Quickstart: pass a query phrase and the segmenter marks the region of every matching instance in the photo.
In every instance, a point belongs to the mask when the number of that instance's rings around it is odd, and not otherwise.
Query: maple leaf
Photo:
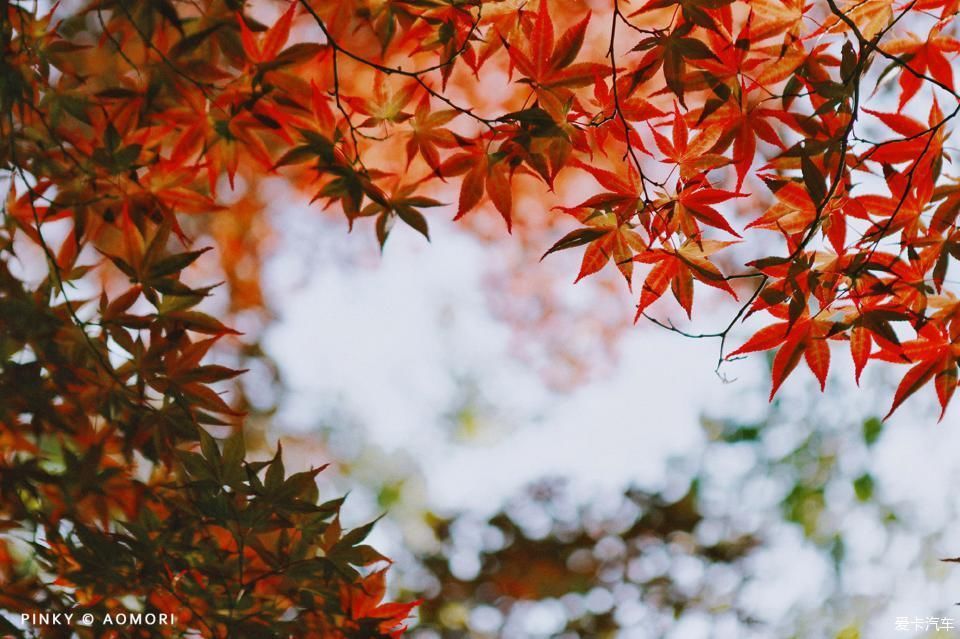
[[[941,9],[941,20],[944,20],[960,12],[960,0],[920,0],[914,5],[914,9],[928,11],[939,8]]]
[[[654,265],[644,282],[634,321],[637,321],[649,305],[661,297],[669,285],[674,296],[689,316],[691,316],[694,290],[693,281],[697,280],[712,287],[725,291],[737,300],[737,295],[718,268],[709,260],[710,256],[733,243],[713,240],[704,240],[698,243],[689,239],[678,250],[667,246],[657,249],[649,249],[634,256],[635,261]]]
[[[509,232],[512,228],[512,201],[511,174],[509,166],[503,159],[502,154],[489,155],[480,141],[467,145],[466,151],[450,157],[440,167],[440,174],[445,177],[463,175],[455,220],[460,219],[480,203],[485,192],[506,223]]]
[[[381,601],[386,593],[385,570],[379,570],[362,579],[359,584],[351,586],[344,586],[341,590],[341,605],[351,620],[361,621],[367,619],[376,620],[376,628],[381,632],[398,639],[405,629],[404,623],[408,618],[411,611],[421,602],[417,601],[406,603],[385,603]]]
[[[921,218],[923,211],[923,205],[917,198],[913,190],[908,188],[907,180],[902,174],[891,174],[888,180],[893,194],[889,197],[871,194],[858,197],[857,201],[870,216],[879,218],[863,233],[861,243],[866,244],[878,242],[883,238],[901,232],[901,243],[905,245],[914,241],[924,229]]]
[[[934,201],[940,201],[930,222],[930,230],[939,234],[947,233],[951,228],[955,226],[958,215],[960,215],[960,184],[945,184],[934,191],[932,197]]]
[[[690,132],[684,117],[680,112],[679,108],[675,103],[672,124],[672,137],[668,139],[651,126],[651,131],[658,149],[666,156],[663,161],[678,164],[681,179],[689,180],[708,170],[728,164],[729,159],[713,151],[723,132],[717,128],[706,128],[690,140]]]
[[[794,81],[800,68],[808,59],[808,53],[798,37],[791,37],[782,45],[772,45],[768,47],[755,47],[751,49],[757,56],[751,66],[751,76],[753,81],[747,88],[748,94],[758,90],[769,90],[770,86],[787,80],[789,89],[789,82]],[[788,90],[783,94],[785,107],[793,98]]]
[[[954,86],[952,64],[945,54],[954,54],[960,51],[960,42],[949,36],[942,35],[939,29],[933,29],[926,39],[922,39],[914,35],[888,42],[883,46],[889,54],[900,56],[907,69],[899,72],[899,82],[901,90],[899,105],[901,109],[919,90],[924,82],[922,76],[927,74],[947,87],[952,91]]]
[[[763,228],[780,231],[789,235],[800,233],[816,218],[816,206],[806,189],[800,182],[791,180],[787,181],[775,180],[766,180],[768,186],[772,191],[777,201],[761,216],[748,224],[747,228]]]
[[[943,115],[935,99],[929,113],[928,120],[929,124],[925,125],[910,117],[899,113],[895,114],[883,113],[867,109],[864,111],[878,118],[893,131],[903,136],[904,138],[888,140],[883,144],[874,147],[863,154],[862,159],[890,165],[910,163],[907,173],[910,177],[909,181],[902,176],[895,173],[887,176],[887,182],[892,193],[902,193],[916,189],[916,201],[919,206],[924,207],[933,193],[934,174],[939,171],[939,163],[944,156],[943,147],[944,142]]]
[[[803,0],[753,0],[750,5],[752,15],[749,23],[751,40],[758,42],[782,34],[799,36],[803,17],[810,6]]]
[[[631,14],[633,16],[659,9],[664,9],[673,7],[679,9],[685,22],[694,25],[709,29],[716,29],[717,25],[714,16],[734,2],[731,0],[648,0],[642,7]]]
[[[763,107],[758,103],[747,106],[733,105],[728,103],[702,120],[701,127],[722,132],[717,145],[725,148],[728,140],[733,139],[733,161],[737,174],[737,189],[741,186],[757,154],[757,138],[786,151],[785,146],[774,128],[767,119],[774,117],[781,117],[785,114],[780,110]]]
[[[420,89],[420,85],[411,79],[395,90],[386,86],[385,75],[377,75],[373,87],[372,95],[365,97],[344,96],[343,100],[349,104],[356,112],[370,116],[358,124],[358,127],[372,127],[387,123],[400,123],[408,120],[414,115],[403,111]]]
[[[389,196],[377,197],[354,216],[358,218],[376,216],[376,230],[379,243],[382,250],[392,229],[395,218],[398,218],[429,240],[429,233],[427,220],[419,209],[442,206],[441,202],[416,193],[416,184],[398,186]]]
[[[667,89],[675,94],[681,105],[685,106],[685,92],[688,85],[686,71],[688,63],[716,57],[704,41],[691,36],[695,26],[693,22],[686,22],[667,32],[661,32],[643,39],[634,47],[633,51],[647,51],[646,55],[640,63],[638,68],[644,76],[651,75],[662,68],[664,79]]]
[[[855,367],[855,379],[858,384],[863,370],[871,357],[874,343],[881,349],[896,350],[900,345],[900,341],[890,322],[909,320],[909,316],[899,305],[890,303],[877,296],[859,297],[845,320],[851,327],[849,337],[851,354]]]
[[[871,40],[890,25],[893,19],[893,13],[892,0],[851,0],[840,7],[840,11],[856,26],[860,33],[867,41]],[[836,32],[850,31],[850,24],[836,15],[831,13],[821,26],[812,36],[816,36],[825,31]]]
[[[574,210],[613,207],[622,221],[626,221],[635,214],[642,195],[642,186],[639,175],[632,166],[628,167],[626,177],[591,164],[584,163],[578,160],[573,160],[572,165],[587,171],[602,186],[608,190],[608,192],[595,195],[574,207],[556,207],[569,213]]]
[[[890,139],[882,146],[875,146],[863,154],[863,159],[890,164],[899,164],[916,160],[927,146],[926,139],[933,131],[910,117],[900,114],[891,114],[865,110],[880,119],[892,129],[905,137],[901,139]]]
[[[438,148],[453,148],[459,145],[453,133],[442,127],[456,117],[460,113],[453,109],[430,111],[430,96],[424,93],[410,122],[411,130],[410,137],[407,144],[407,166],[418,153],[437,176],[442,178],[440,167],[441,163]]]
[[[772,324],[761,329],[739,348],[728,355],[728,360],[748,353],[767,350],[779,347],[773,361],[772,374],[772,387],[769,397],[771,401],[779,388],[803,358],[818,380],[822,391],[824,387],[830,364],[830,351],[826,340],[833,325],[830,321],[810,317],[808,313],[804,314],[795,320],[786,320]]]
[[[554,41],[554,25],[549,13],[548,0],[541,0],[533,20],[526,47],[522,48],[501,37],[513,67],[537,88],[546,90],[587,86],[593,82],[596,76],[610,74],[610,65],[589,62],[574,63],[582,47],[591,14],[587,13],[582,20],[564,32],[558,40]]]
[[[629,94],[637,88],[629,76],[617,78],[617,96],[604,78],[597,76],[594,82],[594,89],[591,103],[597,110],[594,120],[595,126],[591,127],[590,131],[594,137],[596,148],[605,156],[608,151],[606,140],[608,135],[621,142],[630,144],[637,151],[649,154],[640,136],[632,125],[625,128],[617,116],[617,112],[628,122],[646,122],[667,114],[646,100]]]
[[[947,328],[951,340],[956,341],[960,336],[960,300],[951,291],[944,295],[935,297],[930,300],[930,307],[936,309],[932,316],[933,319]]]
[[[658,213],[650,227],[654,235],[662,234],[669,235],[679,229],[687,238],[701,238],[700,224],[704,224],[724,231],[737,237],[742,237],[730,225],[724,216],[713,206],[745,195],[714,188],[702,181],[694,181],[684,186],[675,197],[663,197],[652,205]]]
[[[896,363],[908,362],[912,365],[902,379],[895,393],[891,407],[884,419],[888,418],[909,397],[933,379],[937,396],[941,409],[941,421],[958,384],[957,362],[960,357],[960,344],[955,343],[946,331],[932,324],[928,324],[919,330],[918,338],[904,342],[896,348],[881,349],[873,357]]]
[[[401,34],[396,46],[401,47],[408,42],[414,44],[411,55],[433,51],[437,53],[442,79],[442,87],[445,88],[457,64],[461,59],[476,72],[478,63],[471,41],[479,39],[474,32],[477,18],[469,11],[469,7],[455,4],[438,7],[416,20],[411,27]],[[495,37],[489,41],[498,41]],[[485,16],[489,22],[489,16]]]
[[[588,226],[572,231],[556,242],[541,258],[555,252],[583,245],[587,245],[575,283],[586,277],[599,271],[612,259],[630,287],[632,282],[633,263],[632,259],[635,253],[646,249],[646,244],[640,235],[627,224],[620,221],[619,215],[594,209],[587,211],[582,208],[565,209],[574,214]]]
[[[247,24],[247,19],[238,13],[237,20],[240,28],[242,45],[248,59],[256,64],[260,64],[273,61],[289,38],[291,28],[298,5],[298,2],[290,2],[288,8],[281,16],[273,26],[266,30],[262,37],[255,36]]]
[[[634,231],[630,219],[634,217],[642,203],[641,190],[638,174],[633,170],[629,170],[626,181],[612,172],[590,165],[576,163],[591,174],[599,183],[611,191],[595,195],[575,206],[570,207],[558,206],[554,208],[572,215],[589,227],[570,232],[543,255],[585,244],[589,245],[585,252],[576,282],[598,271],[612,258],[628,284],[632,288],[633,254],[646,249],[646,244],[640,235]]]
[[[510,124],[501,131],[509,136],[499,149],[513,167],[521,162],[534,171],[552,188],[557,174],[567,162],[574,148],[585,150],[585,141],[581,130],[569,124],[568,107],[555,103],[553,113],[549,113],[539,105],[503,115],[499,119]]]

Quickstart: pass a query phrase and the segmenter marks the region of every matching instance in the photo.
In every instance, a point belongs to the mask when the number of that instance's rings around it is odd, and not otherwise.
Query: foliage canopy
[[[410,605],[382,603],[382,571],[363,576],[354,569],[383,559],[361,541],[368,529],[342,533],[337,502],[318,505],[313,472],[286,477],[278,454],[271,462],[248,461],[240,437],[212,440],[239,427],[245,411],[220,397],[240,371],[213,361],[237,336],[206,307],[215,287],[194,282],[206,259],[195,238],[213,238],[234,310],[262,303],[245,273],[259,266],[249,239],[263,205],[253,194],[264,176],[280,175],[354,224],[369,217],[381,247],[399,223],[429,237],[428,217],[450,200],[456,220],[489,203],[517,236],[569,215],[577,227],[541,247],[544,255],[573,249],[583,254],[578,280],[608,267],[639,287],[637,314],[678,332],[676,325],[647,313],[669,291],[689,317],[696,297],[711,289],[740,301],[732,321],[719,332],[720,361],[774,348],[772,396],[802,360],[824,385],[834,342],[847,342],[858,376],[872,358],[906,366],[889,411],[929,384],[944,411],[956,390],[960,307],[947,273],[960,254],[960,179],[950,168],[947,140],[960,105],[953,78],[955,0],[859,1],[730,0],[581,3],[544,0],[304,0],[255,3],[103,0],[41,11],[31,2],[6,2],[0,32],[5,53],[0,66],[0,163],[7,188],[0,234],[0,428],[3,517],[21,541],[0,540],[3,608],[126,607],[125,594],[160,610],[189,604],[185,622],[215,635],[365,636],[397,634]],[[727,349],[727,336],[739,321],[760,312],[772,321],[737,349]],[[23,572],[17,544],[34,546],[43,566]],[[95,562],[108,562],[113,579],[87,572]],[[280,609],[295,612],[289,628],[275,625]],[[18,258],[23,254],[45,265],[40,276]]]

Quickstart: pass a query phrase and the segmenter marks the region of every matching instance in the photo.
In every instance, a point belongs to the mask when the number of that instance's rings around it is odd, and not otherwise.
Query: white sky
[[[566,476],[585,486],[620,486],[631,481],[651,485],[663,478],[666,458],[694,447],[700,436],[697,419],[704,406],[715,405],[745,381],[725,386],[713,371],[718,342],[692,340],[647,326],[630,331],[622,344],[622,365],[565,395],[547,390],[537,374],[510,356],[510,329],[490,316],[481,281],[492,253],[473,239],[442,224],[433,224],[434,241],[430,245],[402,228],[391,237],[381,266],[342,269],[320,256],[310,280],[298,286],[284,286],[294,265],[279,256],[271,273],[282,298],[280,323],[269,333],[268,348],[279,360],[297,396],[337,396],[369,429],[371,438],[381,447],[411,450],[426,469],[432,501],[440,507],[494,508],[528,481],[547,475]],[[506,424],[485,442],[453,447],[438,423],[458,390],[452,373],[469,373]],[[361,229],[337,239],[362,252],[372,239]],[[555,262],[530,267],[568,268]],[[572,288],[587,294],[588,281]]]

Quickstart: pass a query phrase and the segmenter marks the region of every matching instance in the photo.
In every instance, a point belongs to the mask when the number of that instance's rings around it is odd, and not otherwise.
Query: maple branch
[[[711,333],[692,333],[679,328],[670,320],[663,321],[656,318],[644,311],[641,315],[657,326],[675,333],[690,339],[704,339],[721,337],[724,332],[720,331]]]
[[[624,131],[624,135],[627,152],[638,172],[641,180],[641,185],[645,205],[650,205],[651,201],[646,185],[647,180],[642,166],[631,141],[631,133],[635,133],[630,126],[622,111],[619,95],[615,47],[616,43],[616,26],[619,19],[626,20],[623,16],[619,7],[619,0],[614,0],[614,10],[611,21],[609,45],[607,54],[610,60],[612,80],[612,93],[614,104],[614,112],[621,124]]]
[[[853,82],[850,118],[839,141],[837,168],[829,187],[821,202],[816,203],[814,219],[809,226],[805,235],[788,257],[787,261],[795,260],[816,235],[824,212],[831,201],[843,176],[849,140],[853,130],[859,108],[860,82],[866,60],[862,53],[861,43],[861,53],[858,57],[857,65],[846,82]],[[739,307],[738,311],[723,330],[715,333],[705,334],[696,337],[711,337],[720,339],[719,355],[715,371],[718,375],[723,364],[727,359],[724,354],[727,339],[731,331],[757,299],[771,278],[766,274],[762,274],[760,281],[747,301]]]
[[[426,83],[422,76],[430,72],[440,69],[452,63],[466,48],[468,40],[464,42],[458,54],[443,63],[422,69],[411,71],[405,70],[400,67],[391,67],[375,62],[355,53],[341,45],[332,35],[321,17],[307,0],[298,0],[313,18],[325,37],[329,46],[336,52],[340,52],[354,61],[387,75],[400,75],[414,80],[433,97],[442,101],[457,111],[468,116],[492,129],[499,121],[476,115],[471,108],[464,107],[455,103],[441,92],[435,90]],[[479,16],[474,26],[479,25]]]
[[[667,28],[643,28],[631,22],[626,15],[625,16],[619,8],[618,2],[615,2],[615,10],[620,16],[625,25],[642,36],[659,36],[667,32],[673,22],[673,18]]]
[[[839,146],[836,152],[838,156],[837,166],[827,191],[820,202],[816,202],[814,219],[809,225],[806,233],[786,260],[791,261],[800,256],[816,235],[825,210],[833,198],[843,177],[849,145],[859,111],[860,93],[860,83],[866,64],[867,58],[865,54],[866,42],[856,25],[852,24],[858,39],[858,47],[859,51],[856,65],[848,78],[844,79],[844,83],[852,83],[851,102],[849,118],[842,135],[838,138]],[[728,335],[757,299],[771,278],[766,274],[762,274],[760,281],[747,301],[739,307],[738,311],[724,329],[714,333],[690,334],[676,328],[671,322],[665,324],[644,313],[645,317],[660,326],[684,336],[696,338],[720,338],[719,355],[715,372],[719,375],[720,368],[727,359],[724,355],[725,346]],[[836,7],[835,0],[828,0],[832,7]],[[885,31],[877,34],[876,41],[881,38]]]
[[[104,21],[101,7],[99,5],[96,9],[97,18],[104,35],[110,40],[121,59],[126,62],[129,67],[137,74],[138,78],[142,77],[140,67],[124,52],[121,44],[110,31]]]
[[[367,169],[362,159],[359,144],[357,127],[353,124],[351,116],[346,110],[341,100],[340,87],[340,80],[338,58],[340,51],[334,47],[332,56],[333,92],[336,106],[344,118],[349,130],[354,149],[355,160],[366,173]]]
[[[960,109],[960,105],[951,115],[946,117],[935,125],[930,125],[924,130],[914,134],[886,140],[878,141],[868,140],[855,135],[852,136],[855,141],[874,147],[868,151],[864,152],[850,169],[857,169],[871,159],[871,155],[878,149],[888,145],[916,140],[935,133],[946,121],[953,118]]]
[[[215,85],[200,82],[182,70],[171,61],[166,54],[159,49],[148,35],[144,33],[127,6],[125,2],[118,2],[128,21],[137,33],[145,46],[156,53],[160,58],[163,63],[178,75],[182,77],[199,88],[206,98],[211,99],[206,89]],[[119,44],[117,44],[118,50],[120,50]]]
[[[11,132],[9,140],[11,164],[19,175],[28,192],[28,200],[37,234],[38,242],[46,258],[50,271],[54,278],[57,287],[64,300],[68,313],[81,331],[85,339],[105,371],[112,372],[113,368],[102,358],[102,354],[84,328],[86,324],[78,315],[66,291],[64,281],[55,255],[44,237],[41,227],[42,223],[35,203],[36,193],[24,168],[18,160],[18,153],[16,147],[15,124],[12,111],[7,116]],[[12,179],[10,189],[14,188]]]
[[[729,381],[719,372],[724,362],[730,361],[724,355],[725,345],[728,337],[739,320],[758,297],[770,278],[768,275],[760,273],[752,273],[725,277],[726,280],[760,277],[761,280],[745,303],[740,306],[737,312],[723,330],[709,333],[691,333],[678,328],[669,320],[664,322],[650,315],[645,310],[642,314],[645,318],[660,327],[685,337],[693,339],[720,339],[719,355],[714,372],[725,381]]]
[[[960,114],[960,102],[949,116],[943,118],[932,130],[925,143],[924,147],[919,156],[912,164],[906,175],[907,181],[903,188],[897,205],[886,221],[883,227],[875,232],[878,236],[873,242],[867,258],[850,276],[854,277],[863,271],[879,247],[879,244],[886,235],[905,201],[913,186],[913,180],[918,166],[930,148],[936,131],[947,123],[946,122]]]
[[[886,221],[883,227],[876,232],[879,237],[873,242],[867,258],[850,276],[855,277],[865,268],[876,251],[882,238],[886,236],[894,220],[904,204],[913,184],[913,178],[921,160],[928,152],[934,136],[939,129],[960,113],[960,95],[950,87],[933,78],[918,72],[898,58],[880,48],[879,43],[887,32],[916,4],[916,0],[912,0],[891,23],[871,40],[867,40],[854,21],[841,11],[834,0],[827,0],[831,10],[838,18],[848,25],[858,41],[862,57],[866,48],[870,49],[893,61],[919,79],[930,82],[951,94],[958,100],[958,104],[951,114],[926,130],[913,136],[906,136],[896,142],[906,141],[924,136],[928,136],[920,156],[912,163],[907,175],[907,182],[902,191],[897,205]],[[857,162],[854,168],[861,165],[875,149],[895,141],[884,141],[873,145],[873,150],[864,154]]]
[[[132,405],[143,407],[152,412],[159,413],[158,409],[143,396],[138,397],[120,376],[86,330],[86,326],[94,324],[81,319],[66,289],[66,284],[55,254],[47,242],[42,230],[42,221],[35,203],[41,196],[32,185],[23,163],[18,158],[19,154],[16,145],[16,125],[12,110],[7,115],[7,121],[10,128],[9,143],[10,162],[13,168],[11,174],[16,170],[27,190],[28,200],[34,225],[36,229],[38,243],[45,257],[53,281],[63,300],[69,316],[81,334],[88,348],[92,353],[97,364],[114,382]],[[43,113],[32,101],[23,101],[20,106],[27,106],[34,112],[50,133],[54,134]],[[56,136],[58,143],[68,158],[82,169],[82,164],[64,149],[60,137]],[[14,185],[11,179],[11,190]]]
[[[916,78],[929,82],[948,93],[960,101],[960,94],[948,85],[911,67],[909,63],[879,47],[879,42],[894,25],[911,10],[918,0],[912,0],[891,23],[870,40],[865,37],[855,22],[838,7],[835,0],[827,0],[831,12],[849,27],[859,42],[862,50],[864,48],[874,51],[908,72]]]
[[[884,53],[878,46],[883,37],[909,9],[909,6],[885,29],[878,32],[872,40],[867,40],[854,21],[841,11],[834,0],[826,0],[833,14],[849,26],[858,42],[858,53],[856,66],[850,76],[844,82],[853,82],[852,103],[850,111],[850,119],[839,142],[839,159],[836,171],[823,201],[817,204],[815,218],[809,227],[808,232],[788,258],[792,260],[799,256],[816,234],[825,209],[832,199],[843,176],[850,139],[853,134],[856,120],[859,113],[860,95],[860,84],[868,58],[867,48]],[[890,217],[888,224],[892,223],[895,214]],[[901,207],[907,190],[900,202]]]
[[[887,144],[904,142],[926,136],[924,147],[919,156],[912,163],[906,175],[907,181],[901,191],[898,202],[881,227],[871,234],[876,236],[866,257],[848,276],[852,281],[867,268],[880,243],[892,226],[913,187],[913,181],[917,168],[928,152],[936,132],[960,112],[960,99],[954,111],[936,124],[916,134],[896,139],[873,143],[860,139],[852,130],[859,111],[859,86],[866,60],[870,51],[875,51],[903,66],[914,75],[943,88],[957,98],[957,94],[934,79],[918,73],[878,46],[883,37],[911,8],[914,1],[884,29],[877,33],[871,40],[867,40],[855,23],[837,7],[835,0],[827,0],[832,12],[850,28],[857,40],[859,49],[857,66],[850,79],[854,81],[853,105],[851,111],[851,117],[841,142],[841,155],[836,174],[822,206],[818,205],[816,217],[807,235],[790,257],[794,260],[810,241],[816,231],[824,209],[832,197],[846,162],[845,158],[850,138],[872,144],[873,148],[857,159],[851,170],[858,168],[879,148]],[[818,310],[816,318],[830,309],[836,301],[844,299],[854,291],[852,285],[839,295],[834,301]],[[922,322],[922,313],[917,320]]]
[[[66,147],[61,136],[57,134],[47,120],[46,114],[30,101],[23,104],[28,107],[37,117],[63,154],[72,162],[77,169],[89,176],[95,176],[95,173],[82,165],[82,164]]]
[[[726,327],[721,333],[720,337],[719,356],[715,371],[719,376],[719,371],[723,363],[728,360],[724,355],[724,351],[727,338],[735,325],[759,296],[771,277],[763,273],[761,280],[748,300],[742,305]]]
[[[17,170],[20,174],[30,196],[29,201],[39,243],[48,263],[48,269],[62,297],[69,316],[80,332],[84,340],[99,366],[119,387],[123,394],[135,396],[133,390],[122,380],[86,330],[88,323],[80,318],[66,290],[65,283],[54,253],[45,239],[41,227],[42,223],[34,201],[36,192],[30,184],[29,179],[22,167],[18,166]],[[156,408],[142,398],[138,398],[136,405],[143,406],[152,411],[157,412]]]

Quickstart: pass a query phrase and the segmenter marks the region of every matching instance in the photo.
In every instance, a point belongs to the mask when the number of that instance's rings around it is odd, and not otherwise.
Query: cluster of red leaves
[[[914,24],[913,4],[899,9],[882,0],[841,7],[831,2],[820,15],[814,7],[777,1],[688,3],[652,0],[628,16],[617,7],[610,21],[638,39],[635,67],[628,53],[611,64],[613,92],[605,83],[593,93],[616,95],[609,117],[623,125],[618,157],[627,160],[621,170],[610,172],[574,159],[572,164],[592,174],[605,191],[573,207],[559,207],[588,225],[565,236],[549,252],[587,243],[580,277],[594,272],[612,258],[630,283],[632,261],[653,265],[644,280],[637,311],[638,318],[669,289],[687,314],[691,315],[695,280],[738,297],[738,290],[750,295],[736,319],[764,311],[777,320],[726,357],[775,348],[772,396],[802,359],[824,386],[830,364],[829,340],[848,340],[858,376],[870,358],[912,365],[897,390],[890,412],[932,379],[943,411],[957,386],[958,330],[949,311],[928,312],[928,308],[954,308],[955,297],[943,284],[951,260],[959,201],[954,196],[956,180],[943,175],[945,127],[958,111],[944,115],[938,101],[948,99],[960,107],[948,58],[960,44],[950,36],[952,13],[931,22],[929,39],[892,37],[898,21]],[[715,263],[717,254],[756,228],[774,231],[783,238],[785,251],[754,260],[727,276]],[[896,72],[900,79],[900,109],[916,100],[921,87],[929,87],[927,121],[862,106],[868,98],[862,85]],[[753,208],[734,205],[749,186],[762,184],[776,199],[738,232],[734,213]],[[860,138],[857,124],[867,114],[890,131],[881,143]],[[632,17],[668,9],[673,13],[649,32]],[[667,178],[659,180],[643,154],[671,167]],[[649,104],[665,94],[673,98],[672,114]],[[637,125],[648,127],[656,151],[647,150]],[[881,59],[887,68],[868,78],[869,63]],[[651,71],[661,70],[665,86],[649,80]],[[590,151],[613,155],[609,142]],[[643,100],[644,109],[628,105],[629,100]],[[733,324],[715,336],[725,339]],[[905,339],[912,328],[919,339]],[[763,247],[762,237],[748,240]],[[612,35],[609,53],[616,51]]]
[[[525,215],[553,216],[548,205],[520,213],[515,192],[534,183],[564,193],[578,176],[600,186],[573,206],[558,206],[579,224],[546,252],[585,247],[579,280],[609,266],[631,283],[637,268],[645,270],[636,312],[639,318],[669,290],[689,316],[702,286],[744,301],[734,320],[764,312],[775,321],[726,357],[774,348],[773,391],[803,359],[823,384],[829,371],[830,341],[848,341],[858,376],[871,358],[907,365],[891,410],[931,381],[944,410],[956,389],[960,307],[947,278],[950,262],[960,257],[960,180],[946,172],[948,124],[960,111],[950,59],[957,53],[956,2],[741,0],[616,0],[592,13],[577,4],[549,0],[363,1],[286,0],[249,6],[231,1],[129,3],[107,0],[40,17],[25,3],[6,3],[0,21],[5,54],[0,67],[0,162],[8,191],[0,236],[1,424],[5,494],[11,521],[53,530],[64,517],[113,534],[118,520],[133,521],[169,477],[193,473],[175,453],[198,443],[206,427],[236,426],[242,416],[219,395],[237,371],[207,362],[207,352],[233,338],[230,328],[198,309],[213,288],[192,286],[185,274],[201,256],[191,239],[206,233],[221,241],[229,284],[244,289],[245,231],[259,203],[235,195],[264,175],[282,174],[314,199],[343,212],[350,224],[371,217],[382,246],[398,221],[427,237],[428,215],[452,192],[457,219],[489,202],[510,227]],[[28,245],[47,263],[47,276],[37,285],[11,265]],[[356,600],[348,578],[338,606],[391,617],[407,611]],[[134,481],[135,459],[151,464],[160,480]],[[751,248],[761,258],[738,262],[735,245]],[[54,596],[42,580],[34,580],[33,599]],[[724,343],[735,322],[715,335]],[[247,490],[260,491],[249,472]]]
[[[316,76],[299,101],[314,116],[312,129],[287,130],[298,141],[273,166],[305,168],[316,197],[338,203],[350,220],[374,216],[381,245],[398,219],[427,236],[425,210],[441,203],[426,193],[448,191],[441,182],[459,178],[456,220],[488,200],[511,228],[516,190],[537,181],[551,190],[577,174],[590,176],[601,188],[574,206],[556,206],[581,223],[546,252],[585,247],[578,280],[613,264],[630,285],[636,264],[647,265],[637,307],[638,319],[669,290],[689,317],[700,284],[743,300],[737,320],[763,312],[777,322],[725,357],[774,348],[773,393],[803,359],[823,386],[829,369],[830,341],[849,341],[858,376],[870,358],[910,365],[890,410],[932,379],[944,410],[956,384],[954,297],[945,279],[951,259],[956,257],[957,180],[944,172],[949,121],[958,114],[950,59],[957,51],[952,6],[874,0],[816,6],[782,0],[615,3],[605,12],[543,0],[535,3],[477,2],[426,7],[394,1],[367,15],[341,3],[336,8],[300,3],[285,14],[322,33],[322,50],[309,68]],[[764,257],[739,264],[731,246],[744,243]],[[927,349],[914,348],[911,332],[925,345],[933,325],[944,341]],[[274,109],[294,118],[294,96],[284,92]],[[504,71],[511,80],[506,95],[484,78]],[[382,160],[398,142],[406,145],[402,165]],[[881,90],[896,76],[899,106]],[[725,341],[735,322],[717,335]],[[925,27],[926,38],[907,31]]]
[[[725,358],[775,348],[772,396],[802,359],[824,385],[833,341],[849,341],[858,376],[871,358],[910,365],[890,410],[932,379],[944,411],[956,385],[957,356],[953,293],[944,284],[950,260],[956,257],[957,180],[944,172],[948,124],[958,111],[943,112],[943,101],[959,106],[950,59],[958,50],[951,4],[898,4],[885,0],[816,6],[782,0],[688,2],[651,0],[631,6],[625,1],[593,13],[545,0],[515,8],[509,1],[425,8],[406,2],[390,3],[364,23],[346,6],[333,11],[304,4],[304,22],[317,24],[324,36],[331,141],[357,170],[360,184],[353,188],[303,147],[279,164],[310,163],[325,186],[316,195],[339,200],[348,217],[376,216],[378,236],[384,242],[396,217],[427,235],[422,209],[440,204],[422,195],[433,181],[459,177],[458,219],[487,199],[511,227],[515,191],[533,179],[553,190],[559,180],[578,173],[590,175],[601,188],[574,206],[557,206],[581,223],[546,252],[586,247],[578,280],[613,263],[630,285],[636,263],[647,265],[637,307],[638,319],[669,289],[689,317],[698,283],[745,300],[736,320],[764,312],[776,321]],[[407,140],[404,172],[367,168],[362,158],[382,155],[394,139]],[[505,71],[512,81],[508,98],[487,99],[484,72]],[[745,242],[764,257],[738,265],[730,246]],[[347,79],[345,69],[376,90],[362,96]],[[899,105],[881,90],[897,76]],[[881,142],[863,136],[878,130]],[[725,340],[733,325],[715,335]],[[926,28],[925,38],[907,29]]]

